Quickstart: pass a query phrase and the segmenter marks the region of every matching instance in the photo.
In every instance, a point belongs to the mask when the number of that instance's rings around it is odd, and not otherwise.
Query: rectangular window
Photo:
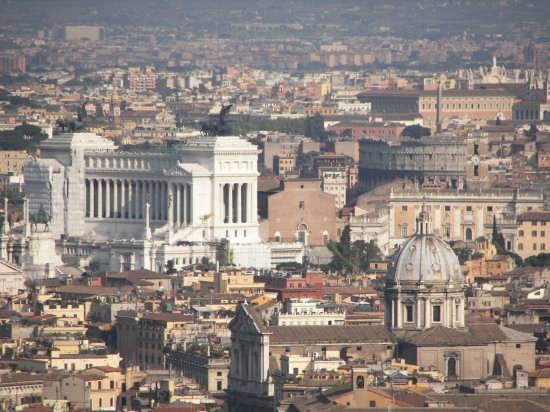
[[[536,237],[537,235],[537,231],[532,231],[532,237]]]
[[[406,322],[413,322],[413,306],[411,305],[407,305],[406,308]]]
[[[441,322],[441,306],[439,305],[433,305],[433,312],[432,321],[435,322]]]
[[[406,205],[402,205],[401,208],[402,212],[406,212],[408,210],[408,206]]]
[[[546,250],[546,247],[544,243],[543,242],[540,246],[541,251],[542,250]]]
[[[493,211],[493,207],[491,206],[487,206],[487,210],[488,212],[492,212]]]
[[[524,236],[524,231],[523,230],[519,230],[518,234],[520,237]]]
[[[445,206],[445,211],[450,211],[451,209],[451,207],[449,206]]]
[[[523,245],[524,244],[520,243],[518,245],[518,250],[521,250],[519,251],[523,250]]]
[[[217,391],[222,391],[222,383],[221,381],[217,381]]]
[[[466,211],[471,212],[472,211],[472,207],[471,206],[467,206],[466,209]]]
[[[305,209],[305,202],[303,201],[299,201],[299,209]]]

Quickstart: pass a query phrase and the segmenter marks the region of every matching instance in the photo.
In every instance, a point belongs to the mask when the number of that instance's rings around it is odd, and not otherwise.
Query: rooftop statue
[[[218,115],[217,122],[209,120],[201,123],[201,133],[206,136],[219,136],[230,135],[232,131],[231,127],[227,124],[225,118],[231,109],[232,104],[227,105],[223,105]]]

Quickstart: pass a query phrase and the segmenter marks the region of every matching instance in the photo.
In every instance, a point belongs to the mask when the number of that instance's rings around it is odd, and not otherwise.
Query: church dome
[[[411,238],[396,252],[386,278],[386,282],[404,283],[408,282],[415,283],[435,284],[448,283],[463,283],[463,277],[458,258],[450,246],[444,241],[431,233],[431,223],[422,213],[417,220],[417,225],[416,234]]]

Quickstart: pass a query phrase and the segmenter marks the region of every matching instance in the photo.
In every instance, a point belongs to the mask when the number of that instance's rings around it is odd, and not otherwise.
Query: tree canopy
[[[546,267],[550,267],[550,253],[540,253],[540,254],[533,256],[531,256],[525,259],[524,264],[525,266]]]
[[[283,118],[273,119],[266,117],[242,117],[234,121],[232,125],[233,131],[237,134],[243,135],[250,132],[256,132],[262,130],[268,130],[291,134],[304,135],[318,141],[325,141],[328,135],[324,129],[324,119],[320,114],[316,114],[310,117],[301,118],[297,119],[293,118]]]
[[[47,138],[47,135],[43,133],[39,127],[24,123],[18,126],[13,130],[0,131],[0,150],[20,150],[33,151],[41,141]]]
[[[381,254],[379,249],[374,241],[367,242],[360,240],[351,243],[350,234],[350,228],[348,224],[343,231],[339,242],[331,241],[328,245],[329,250],[333,253],[333,258],[329,266],[331,270],[347,274],[363,272],[368,270],[370,261],[379,258]]]
[[[402,132],[401,135],[411,137],[416,139],[420,139],[422,137],[431,135],[431,132],[429,128],[423,127],[419,125],[411,125],[405,127]]]

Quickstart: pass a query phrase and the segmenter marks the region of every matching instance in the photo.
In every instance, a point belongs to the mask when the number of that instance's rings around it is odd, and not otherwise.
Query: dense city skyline
[[[0,0],[0,410],[34,412],[118,411],[171,412],[333,412],[381,410],[473,411],[547,411],[550,400],[550,5],[547,0],[414,0],[259,0],[131,0]]]

